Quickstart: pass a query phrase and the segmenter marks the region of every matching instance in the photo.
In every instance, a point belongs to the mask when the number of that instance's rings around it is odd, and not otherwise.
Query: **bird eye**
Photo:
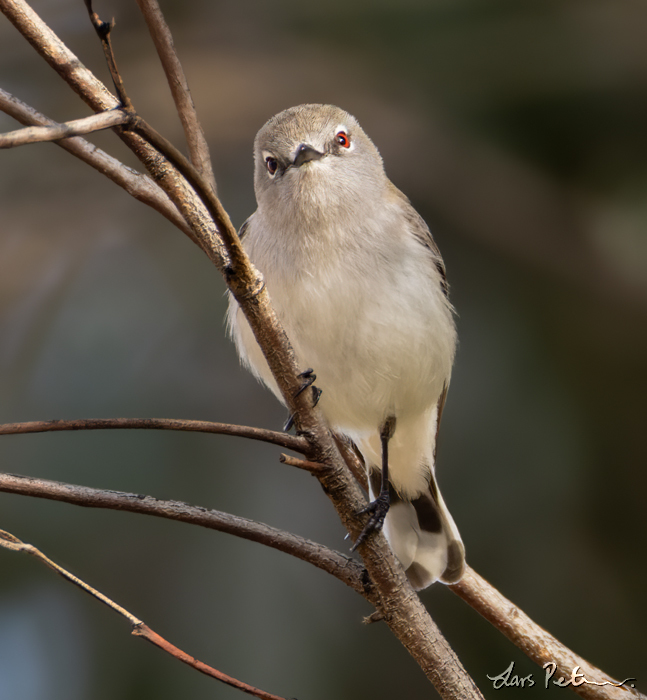
[[[346,132],[341,131],[336,134],[336,140],[339,144],[345,148],[350,148],[351,143],[350,138]]]
[[[269,173],[272,177],[275,174],[278,168],[278,163],[276,159],[268,155],[265,159],[266,166]]]

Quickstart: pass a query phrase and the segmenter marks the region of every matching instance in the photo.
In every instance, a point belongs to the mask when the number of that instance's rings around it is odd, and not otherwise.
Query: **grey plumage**
[[[368,464],[372,496],[376,496],[381,460],[380,428],[389,417],[395,418],[395,430],[389,442],[389,492],[392,504],[384,524],[385,534],[415,588],[422,588],[439,579],[449,583],[459,579],[464,569],[464,551],[460,536],[438,490],[434,474],[436,432],[450,377],[457,340],[442,258],[428,227],[406,197],[387,179],[378,150],[351,115],[330,105],[304,105],[286,110],[268,121],[255,139],[255,187],[258,209],[241,227],[245,249],[264,277],[275,309],[286,330],[301,366],[314,368],[322,392],[320,405],[331,427],[352,437]],[[242,361],[281,399],[280,392],[236,302],[230,298],[229,325]]]

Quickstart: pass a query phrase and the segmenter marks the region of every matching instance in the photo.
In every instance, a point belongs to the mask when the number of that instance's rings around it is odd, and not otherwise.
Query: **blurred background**
[[[162,1],[210,143],[221,199],[238,227],[254,209],[251,142],[269,116],[303,102],[335,103],[354,114],[383,153],[388,175],[428,221],[446,260],[461,344],[442,427],[438,471],[443,492],[462,533],[471,565],[561,641],[620,680],[630,676],[647,692],[646,598],[647,382],[647,6],[634,0],[383,0],[370,2],[273,0]],[[203,254],[165,220],[52,143],[5,151],[0,156],[0,422],[115,416],[207,419],[280,429],[286,416],[281,406],[241,368],[224,330],[225,284]],[[0,494],[0,524],[100,589],[189,653],[267,691],[302,700],[436,697],[425,677],[383,625],[362,626],[370,606],[336,580],[288,556],[225,535],[158,519]],[[253,518],[347,551],[334,511],[312,477],[277,463],[279,449],[222,436],[137,431],[6,436],[0,439],[0,469],[9,472],[184,501]],[[30,558],[0,551],[0,696],[3,700],[243,698],[130,636],[128,624]],[[487,680],[514,662],[518,676],[535,675],[523,698],[543,695],[543,672],[441,584],[420,595],[487,698],[505,695]],[[144,117],[178,145],[184,139],[145,26],[133,1],[103,0],[95,6],[104,19],[115,16],[114,46],[130,95]],[[59,122],[87,115],[90,111],[0,16],[0,85]],[[40,0],[32,5],[90,69],[108,81],[100,47],[80,1]],[[140,167],[114,134],[106,132],[92,140],[133,167]],[[0,114],[2,132],[18,126]]]

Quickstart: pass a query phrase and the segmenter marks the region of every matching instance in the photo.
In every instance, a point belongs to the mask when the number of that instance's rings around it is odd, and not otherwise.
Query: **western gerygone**
[[[464,546],[437,486],[434,474],[436,434],[450,378],[457,341],[442,258],[428,228],[406,197],[387,179],[380,154],[353,116],[332,105],[304,105],[288,109],[269,120],[255,137],[255,187],[258,209],[241,227],[244,248],[264,277],[275,310],[285,329],[301,366],[314,368],[321,393],[320,406],[331,427],[355,440],[367,463],[372,502],[367,510],[372,515],[360,539],[382,525],[389,543],[415,588],[424,588],[437,579],[450,583],[459,580],[464,570]],[[242,361],[281,399],[280,391],[238,305],[230,298],[229,325]]]

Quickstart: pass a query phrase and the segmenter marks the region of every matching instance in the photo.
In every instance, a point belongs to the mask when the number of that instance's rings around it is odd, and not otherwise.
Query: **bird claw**
[[[388,490],[381,493],[375,500],[370,503],[366,507],[359,511],[358,515],[366,514],[370,514],[368,521],[354,544],[351,548],[352,553],[372,534],[382,529],[384,521],[390,506],[390,500]]]
[[[297,376],[304,379],[304,380],[301,386],[294,395],[295,399],[308,388],[312,386],[313,408],[317,406],[322,393],[321,389],[313,385],[316,379],[316,375],[311,367],[302,372]],[[288,418],[283,428],[284,432],[288,432],[294,425],[294,414],[291,414]]]
[[[301,386],[294,395],[294,398],[298,397],[300,394],[313,384],[316,379],[316,375],[311,367],[298,375],[298,377],[304,380]]]

